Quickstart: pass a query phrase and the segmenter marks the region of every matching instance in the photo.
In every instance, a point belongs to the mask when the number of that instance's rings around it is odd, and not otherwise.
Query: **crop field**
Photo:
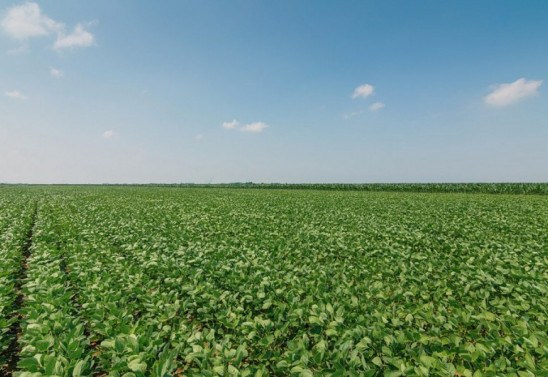
[[[450,193],[378,192],[365,190],[246,188],[95,186],[0,186],[0,374],[20,376],[403,376],[547,376],[548,366],[548,198],[546,186],[538,185],[528,194],[513,193],[501,186],[500,193]]]

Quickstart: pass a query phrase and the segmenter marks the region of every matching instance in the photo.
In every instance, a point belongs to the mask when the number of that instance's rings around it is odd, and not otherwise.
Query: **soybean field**
[[[438,185],[443,189],[403,187],[341,190],[335,186],[279,187],[44,186],[0,186],[0,375],[25,377],[52,376],[460,376],[547,376],[548,365],[548,184],[513,189],[511,185],[465,186]]]

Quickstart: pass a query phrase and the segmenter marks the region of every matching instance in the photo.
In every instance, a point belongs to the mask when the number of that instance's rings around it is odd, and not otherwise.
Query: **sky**
[[[30,2],[0,0],[0,183],[113,183],[326,182],[548,182],[548,2],[542,1],[270,1],[227,1],[57,0]]]

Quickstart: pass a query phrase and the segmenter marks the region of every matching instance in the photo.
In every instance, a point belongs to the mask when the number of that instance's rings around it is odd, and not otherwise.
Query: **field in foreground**
[[[208,188],[100,187],[20,187],[0,186],[0,354],[1,374],[25,376],[55,375],[60,376],[374,376],[543,376],[548,369],[548,195],[510,195]]]

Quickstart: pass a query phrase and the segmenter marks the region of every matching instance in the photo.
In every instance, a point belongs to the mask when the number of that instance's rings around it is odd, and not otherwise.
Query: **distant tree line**
[[[58,184],[51,185],[11,184],[4,184],[0,183],[0,187],[26,186],[29,187],[49,187],[53,186],[62,187],[79,187],[77,186],[96,187],[102,186],[111,187],[159,187],[202,188],[267,189],[302,190],[329,190],[352,191],[391,192],[444,193],[469,193],[502,194],[523,194],[548,195],[548,183],[387,183],[376,183],[354,184],[335,183],[331,184],[324,183],[320,184],[310,183],[301,184],[287,183],[264,183],[242,182],[236,182],[232,183],[203,184],[189,183],[168,183],[160,184],[156,183],[144,184],[92,184],[84,185],[80,184],[76,185]]]

